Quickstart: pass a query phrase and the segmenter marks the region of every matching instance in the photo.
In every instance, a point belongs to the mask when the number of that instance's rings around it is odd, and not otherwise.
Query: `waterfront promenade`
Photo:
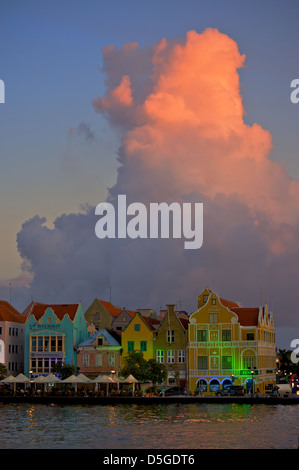
[[[243,404],[266,404],[273,405],[277,404],[288,405],[292,405],[299,404],[299,395],[289,395],[288,397],[263,395],[255,396],[248,395],[244,396],[224,396],[220,397],[212,396],[179,396],[163,397],[157,396],[139,397],[127,396],[122,397],[118,396],[110,396],[106,397],[100,396],[72,396],[56,395],[34,396],[14,396],[0,396],[0,405],[16,403],[44,404],[47,405],[51,404],[72,405],[107,405],[130,404],[151,405],[155,404],[159,405],[166,404],[189,404],[193,403],[226,404],[230,403]]]

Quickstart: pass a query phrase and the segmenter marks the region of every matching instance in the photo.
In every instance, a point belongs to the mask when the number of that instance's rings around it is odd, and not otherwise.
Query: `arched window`
[[[220,386],[219,381],[216,379],[212,379],[210,382],[210,392],[215,392],[219,390]]]
[[[198,379],[197,384],[196,383],[198,390],[200,386],[202,391],[202,392],[206,392],[207,390],[207,381],[204,379]]]

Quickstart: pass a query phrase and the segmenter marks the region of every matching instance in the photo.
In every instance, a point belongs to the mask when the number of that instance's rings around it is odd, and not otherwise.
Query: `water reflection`
[[[234,404],[196,404],[180,404],[95,406],[81,405],[31,405],[27,404],[7,405],[1,407],[0,448],[105,448],[114,449],[129,448],[160,449],[174,448],[181,449],[216,448],[296,448],[299,434],[299,406]]]

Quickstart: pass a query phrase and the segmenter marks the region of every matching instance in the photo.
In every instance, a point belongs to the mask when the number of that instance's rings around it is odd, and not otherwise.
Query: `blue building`
[[[52,368],[57,362],[61,362],[73,365],[77,368],[77,346],[88,337],[87,326],[81,304],[65,304],[51,305],[34,302],[32,302],[23,313],[27,316],[25,328],[24,374],[29,377],[34,378],[39,375],[46,375],[51,373]]]

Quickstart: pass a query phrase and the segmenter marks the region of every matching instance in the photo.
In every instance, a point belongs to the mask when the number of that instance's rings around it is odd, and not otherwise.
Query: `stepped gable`
[[[47,308],[51,308],[54,312],[58,319],[62,320],[67,314],[72,322],[75,317],[78,310],[79,304],[45,304],[36,302],[32,302],[28,315],[33,315],[37,321],[43,316]]]

